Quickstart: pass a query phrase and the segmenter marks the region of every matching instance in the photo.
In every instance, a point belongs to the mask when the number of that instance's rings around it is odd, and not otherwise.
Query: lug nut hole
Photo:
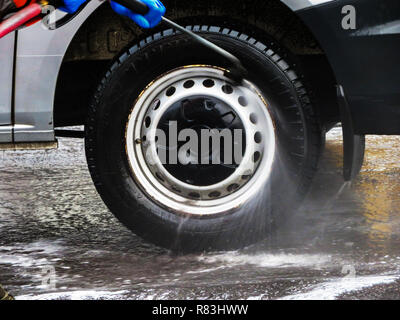
[[[160,107],[161,103],[159,99],[156,99],[153,103],[153,110],[156,110]]]
[[[199,194],[195,192],[192,192],[187,195],[192,198],[199,199],[200,198],[200,194]]]
[[[174,186],[172,186],[171,189],[176,192],[181,193],[181,190]]]
[[[258,119],[256,114],[255,113],[251,113],[250,116],[250,120],[253,124],[257,124]]]
[[[246,107],[248,104],[248,102],[246,98],[242,96],[241,95],[238,99],[239,104],[244,107]]]
[[[213,87],[215,84],[215,82],[213,80],[209,79],[205,80],[203,82],[204,87],[209,88]]]
[[[193,80],[190,80],[186,81],[183,85],[184,88],[189,89],[193,87],[195,83]]]
[[[145,119],[145,124],[146,128],[149,128],[151,123],[151,119],[148,115]]]
[[[166,95],[169,97],[170,97],[176,92],[176,88],[175,87],[171,87],[166,91]]]
[[[212,192],[209,194],[210,199],[211,198],[217,198],[222,194],[220,192],[216,191]]]
[[[164,182],[164,178],[162,176],[159,172],[156,172],[156,176],[160,181]]]
[[[229,85],[226,85],[222,86],[222,91],[226,94],[232,94],[233,92],[233,88]]]
[[[255,164],[258,160],[259,162],[260,156],[261,158],[261,153],[257,151],[253,154],[253,161]]]
[[[239,185],[237,184],[232,184],[228,186],[228,189],[227,187],[228,192],[232,192],[238,189],[239,187]]]

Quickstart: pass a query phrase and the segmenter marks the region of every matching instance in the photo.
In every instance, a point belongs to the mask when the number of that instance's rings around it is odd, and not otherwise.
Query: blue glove
[[[162,16],[166,13],[166,9],[162,3],[158,0],[140,0],[149,7],[149,12],[145,15],[141,15],[133,12],[125,7],[113,1],[109,1],[113,10],[117,13],[121,15],[126,16],[131,19],[142,28],[152,28],[156,26],[160,23]]]
[[[64,4],[64,6],[57,8],[63,11],[71,14],[75,13],[86,0],[63,0]]]

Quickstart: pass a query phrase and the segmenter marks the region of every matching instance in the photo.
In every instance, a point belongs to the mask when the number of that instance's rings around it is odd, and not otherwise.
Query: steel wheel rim
[[[136,101],[129,116],[126,129],[126,153],[133,177],[138,185],[149,198],[169,210],[179,214],[205,216],[225,213],[241,206],[252,197],[264,186],[270,175],[275,154],[275,134],[274,125],[265,100],[256,88],[250,83],[246,81],[246,86],[239,86],[232,83],[224,74],[224,70],[216,67],[206,66],[187,66],[172,71],[163,75],[148,85]],[[181,181],[169,173],[164,167],[157,154],[156,129],[161,118],[168,108],[180,99],[200,95],[215,97],[228,104],[232,109],[236,111],[244,125],[246,145],[246,150],[242,161],[234,173],[224,180],[216,184],[205,186],[194,186]],[[210,87],[203,84],[206,79],[211,80],[215,83]],[[184,86],[189,81],[195,83],[189,89]],[[233,91],[222,89],[228,85]],[[174,92],[167,93],[173,86]],[[243,103],[243,97],[250,101]],[[258,153],[258,160],[254,161]]]

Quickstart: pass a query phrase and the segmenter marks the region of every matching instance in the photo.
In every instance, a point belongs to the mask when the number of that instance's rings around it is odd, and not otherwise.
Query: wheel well
[[[336,95],[334,86],[336,82],[332,71],[323,51],[314,37],[298,16],[279,0],[243,0],[234,5],[226,0],[200,0],[192,2],[189,6],[186,0],[168,0],[163,1],[168,9],[168,17],[182,23],[193,23],[193,16],[200,24],[202,19],[217,19],[219,24],[227,24],[249,34],[255,30],[275,39],[297,57],[315,97],[322,125],[327,125],[338,121],[339,113],[336,101]],[[127,45],[135,40],[155,32],[154,30],[145,31],[139,28],[131,21],[114,13],[108,5],[102,5],[83,24],[72,41],[66,53],[59,75],[56,89],[55,100],[54,118],[56,127],[70,125],[84,124],[88,104],[92,93],[109,65],[110,61]]]

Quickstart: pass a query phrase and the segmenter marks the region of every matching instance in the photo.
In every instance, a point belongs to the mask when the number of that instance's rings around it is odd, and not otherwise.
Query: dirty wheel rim
[[[129,116],[126,129],[126,151],[132,174],[136,182],[149,198],[169,210],[179,214],[203,216],[225,213],[239,207],[249,200],[269,179],[274,158],[276,145],[274,126],[266,101],[252,83],[246,81],[244,85],[239,85],[234,83],[224,75],[224,69],[208,66],[187,66],[172,71],[163,75],[148,85],[136,101]],[[206,101],[213,101],[215,106],[230,109],[240,122],[240,126],[244,131],[242,159],[234,168],[231,174],[213,183],[200,185],[195,183],[189,183],[173,175],[166,164],[164,157],[160,156],[160,150],[165,146],[159,142],[160,124],[175,105],[180,105],[184,102],[194,98]],[[238,137],[233,135],[233,140]]]

